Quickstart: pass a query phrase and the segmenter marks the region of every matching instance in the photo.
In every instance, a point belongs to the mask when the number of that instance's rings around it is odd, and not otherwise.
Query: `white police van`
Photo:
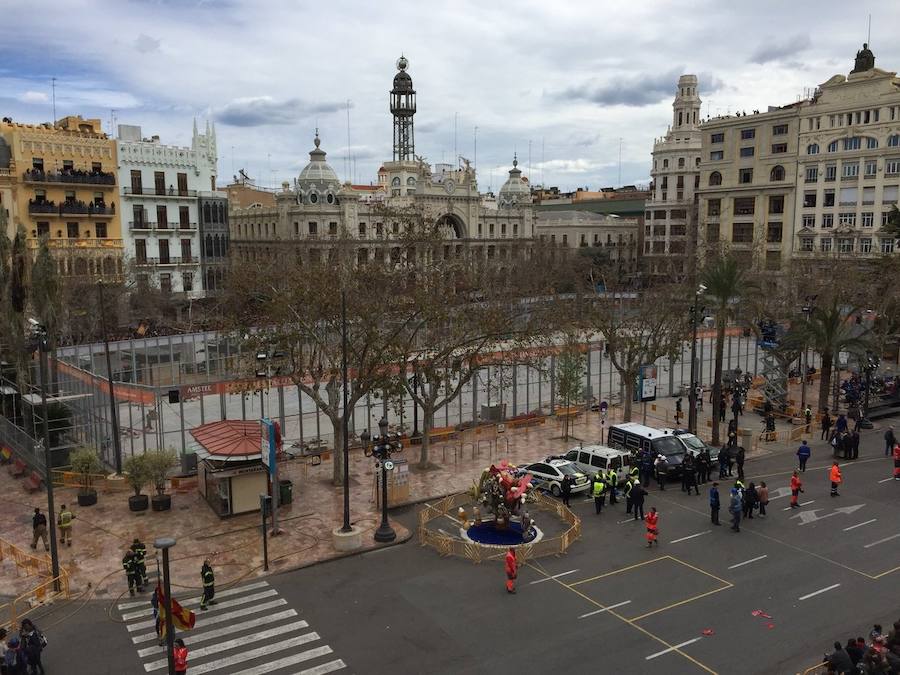
[[[608,471],[611,467],[616,470],[619,483],[623,483],[627,478],[631,460],[631,454],[625,450],[612,448],[602,445],[590,445],[571,448],[564,457],[575,464],[579,470],[590,476],[602,471],[604,476],[608,475]]]

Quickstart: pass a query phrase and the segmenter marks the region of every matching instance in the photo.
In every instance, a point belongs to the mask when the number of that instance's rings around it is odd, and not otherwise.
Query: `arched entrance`
[[[467,239],[467,234],[465,223],[459,217],[454,214],[444,214],[437,221],[438,231],[443,239]]]

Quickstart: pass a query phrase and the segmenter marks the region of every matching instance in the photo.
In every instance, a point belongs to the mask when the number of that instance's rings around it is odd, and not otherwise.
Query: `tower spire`
[[[396,64],[398,71],[393,80],[393,87],[390,93],[390,109],[393,116],[393,161],[400,161],[413,160],[415,151],[414,144],[414,123],[413,118],[416,111],[416,95],[410,75],[406,72],[410,62],[402,54]]]

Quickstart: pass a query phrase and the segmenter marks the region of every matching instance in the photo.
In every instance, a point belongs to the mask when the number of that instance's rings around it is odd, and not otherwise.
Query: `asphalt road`
[[[267,578],[267,585],[233,591],[232,605],[201,616],[197,626],[220,615],[219,628],[279,613],[282,628],[259,626],[207,638],[191,648],[197,656],[188,672],[319,675],[329,672],[374,673],[544,673],[553,668],[621,673],[797,673],[816,662],[835,639],[867,634],[872,623],[888,624],[900,617],[896,591],[900,573],[900,482],[891,479],[892,463],[884,456],[880,430],[865,432],[859,460],[842,463],[845,482],[840,497],[830,498],[827,471],[831,459],[816,451],[804,477],[803,508],[790,510],[787,487],[794,456],[776,455],[748,462],[746,482],[766,480],[772,497],[767,518],[743,522],[740,533],[731,532],[727,523],[727,486],[722,484],[722,527],[710,525],[705,487],[697,497],[684,494],[674,482],[664,493],[652,486],[644,507],[656,506],[660,513],[660,547],[647,550],[643,525],[626,519],[624,503],[595,516],[592,501],[571,502],[583,520],[583,536],[563,557],[542,559],[521,569],[517,595],[506,594],[501,562],[474,564],[410,543]],[[134,643],[143,630],[109,620],[106,603],[90,603],[46,632],[51,642],[44,659],[49,672],[69,675],[142,673],[160,657],[146,651],[154,642]],[[415,513],[409,509],[398,516],[412,526]],[[260,604],[281,603],[260,611]]]

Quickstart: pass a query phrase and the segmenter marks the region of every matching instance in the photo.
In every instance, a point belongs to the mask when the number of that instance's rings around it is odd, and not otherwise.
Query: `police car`
[[[562,492],[562,483],[566,475],[571,479],[571,490],[572,494],[586,491],[590,489],[590,484],[588,476],[579,470],[575,463],[563,458],[549,457],[543,461],[531,464],[523,468],[526,472],[531,474],[533,484],[540,489],[548,490],[555,496],[560,496]]]

